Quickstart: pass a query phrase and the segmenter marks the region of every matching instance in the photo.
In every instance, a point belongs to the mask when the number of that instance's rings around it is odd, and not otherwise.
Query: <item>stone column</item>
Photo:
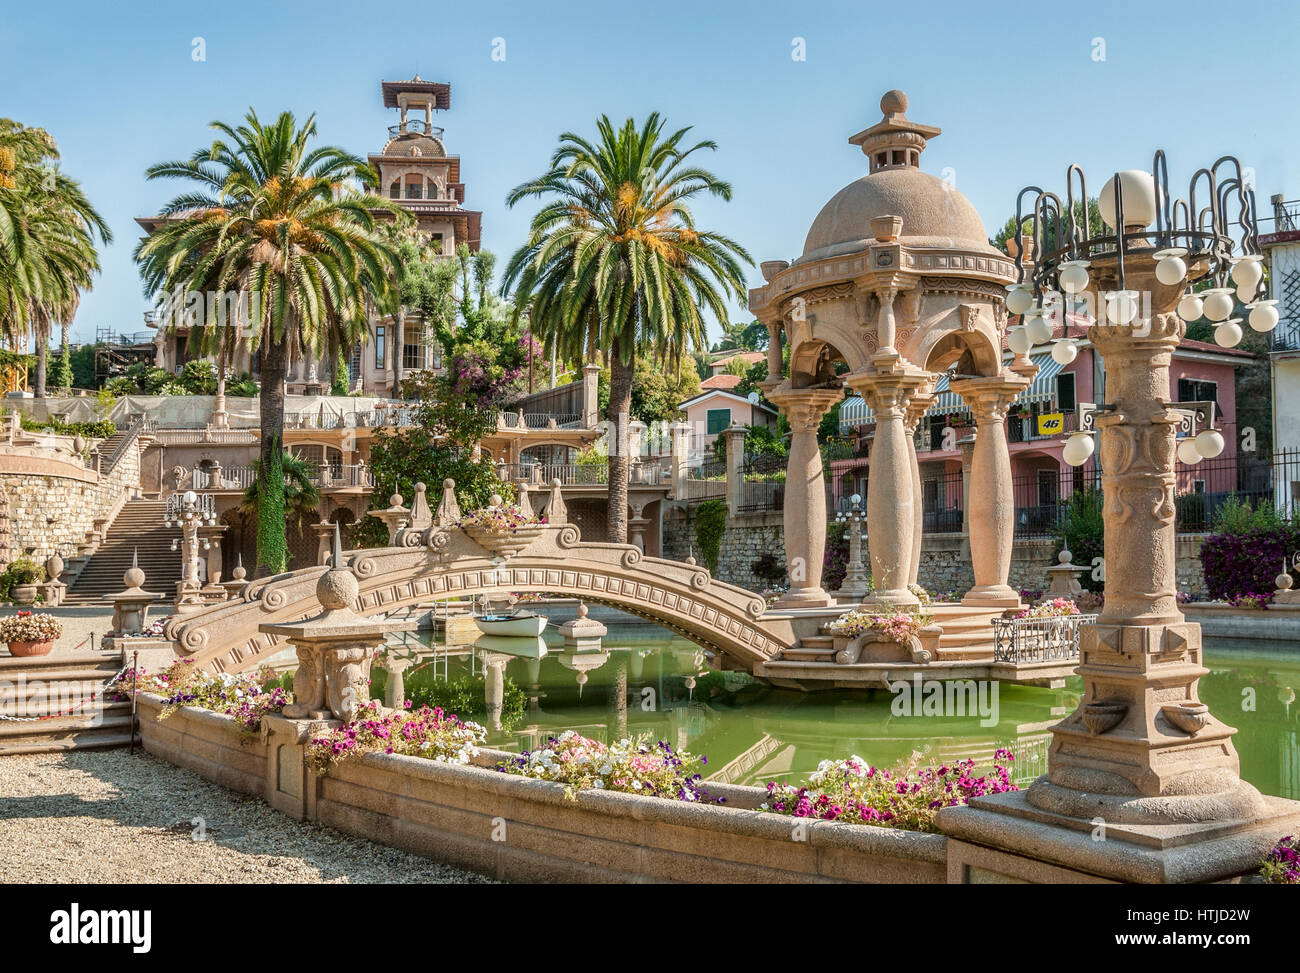
[[[684,498],[685,487],[688,476],[689,442],[690,424],[682,422],[671,425],[672,446],[671,459],[673,496],[680,500]]]
[[[918,584],[919,570],[923,540],[924,516],[922,485],[916,448],[915,435],[918,427],[926,411],[934,401],[935,396],[926,392],[917,392],[912,398],[907,408],[904,423],[907,439],[908,456],[912,477],[912,490],[914,499],[914,511],[912,540],[907,577],[909,586]]]
[[[726,497],[730,516],[735,516],[741,501],[746,430],[743,426],[732,425],[722,432],[725,440],[726,460]]]
[[[977,432],[973,431],[957,442],[961,455],[962,489],[962,546],[961,555],[963,560],[970,559],[970,509],[971,467],[973,456],[974,446],[977,439]]]
[[[323,520],[312,525],[318,537],[318,549],[317,564],[321,565],[329,563],[331,540],[335,531],[336,524]]]
[[[598,381],[601,370],[600,366],[592,363],[583,366],[582,373],[583,377],[582,404],[582,427],[586,429],[595,428],[599,421],[598,388]]]
[[[766,323],[769,340],[766,352],[767,358],[767,376],[766,381],[775,384],[779,384],[783,377],[782,331],[781,322],[777,320]]]
[[[1020,604],[1019,594],[1007,584],[1014,536],[1015,514],[1009,448],[1005,428],[1006,412],[1011,403],[1031,382],[1033,371],[1027,376],[1006,369],[1003,375],[954,381],[950,386],[970,407],[975,416],[978,432],[972,453],[970,476],[969,537],[975,584],[962,599],[963,604],[981,607],[1013,607]]]
[[[914,446],[910,447],[906,423],[907,413],[913,396],[925,393],[931,382],[931,376],[895,355],[879,355],[873,360],[874,372],[849,377],[850,386],[863,397],[876,415],[876,429],[870,456],[867,505],[868,538],[874,591],[866,600],[871,603],[887,603],[897,606],[915,606],[920,600],[908,589],[915,538],[915,523],[919,516],[919,497],[913,472],[916,466]]]
[[[629,541],[644,553],[645,549],[645,532],[650,523],[649,519],[643,516],[644,508],[652,501],[648,498],[634,498],[629,501],[630,516],[628,521]]]
[[[843,397],[839,389],[803,390],[772,391],[768,396],[787,418],[792,431],[790,451],[788,457],[785,501],[783,513],[787,569],[791,582],[789,589],[776,603],[776,607],[826,607],[834,601],[821,587],[827,520],[822,460],[817,440],[817,430],[823,415]]]

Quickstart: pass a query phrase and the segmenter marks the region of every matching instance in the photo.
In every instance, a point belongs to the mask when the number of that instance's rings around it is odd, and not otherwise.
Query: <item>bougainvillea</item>
[[[1019,789],[1011,781],[1007,765],[1015,758],[1007,749],[997,749],[991,771],[977,776],[975,760],[964,759],[952,764],[916,769],[917,753],[910,763],[892,772],[874,767],[857,755],[839,761],[822,761],[803,787],[769,781],[767,800],[760,809],[790,816],[932,832],[939,808],[967,803],[970,798]]]
[[[1242,533],[1220,533],[1211,535],[1202,542],[1200,557],[1208,594],[1212,599],[1229,600],[1236,596],[1248,595],[1257,596],[1270,593],[1276,589],[1275,579],[1289,554],[1300,548],[1300,532],[1294,524],[1286,523],[1271,527],[1251,528]]]
[[[1273,884],[1300,884],[1300,845],[1295,836],[1286,836],[1279,841],[1262,862],[1259,871],[1260,876],[1265,882]]]

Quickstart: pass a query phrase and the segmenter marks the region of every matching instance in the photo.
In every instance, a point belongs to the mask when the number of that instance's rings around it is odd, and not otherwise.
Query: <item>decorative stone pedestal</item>
[[[315,737],[326,734],[342,725],[339,720],[294,719],[276,715],[263,716],[262,725],[263,742],[267,744],[267,755],[265,800],[272,806],[298,820],[315,820],[316,814],[317,779],[305,761],[306,746]]]
[[[1050,580],[1046,595],[1049,599],[1060,597],[1073,599],[1082,593],[1083,589],[1078,579],[1079,575],[1085,572],[1089,569],[1072,563],[1072,552],[1064,548],[1058,555],[1058,564],[1048,567],[1047,572]]]
[[[581,602],[577,609],[577,617],[564,622],[558,627],[558,631],[562,636],[566,647],[580,649],[598,649],[601,645],[601,641],[608,631],[605,625],[587,617],[589,608]]]
[[[322,575],[317,584],[316,594],[324,610],[314,617],[298,622],[261,624],[259,632],[287,638],[297,651],[299,666],[292,685],[296,702],[284,708],[283,715],[289,719],[327,720],[332,718],[350,722],[369,700],[369,675],[374,652],[383,644],[388,633],[414,630],[418,623],[414,621],[376,621],[357,615],[352,608],[358,597],[359,587],[356,577],[345,568],[339,532],[335,524],[333,567]]]

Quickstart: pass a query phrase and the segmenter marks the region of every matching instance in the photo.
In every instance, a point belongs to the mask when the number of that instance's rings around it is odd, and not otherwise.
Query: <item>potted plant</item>
[[[4,575],[4,587],[8,589],[10,596],[15,603],[25,605],[35,604],[38,593],[38,583],[44,579],[44,571],[30,558],[20,557],[9,564]]]
[[[62,635],[62,626],[60,621],[48,613],[37,614],[30,611],[19,611],[15,614],[0,618],[0,640],[8,644],[10,654],[16,657],[42,656],[50,653],[56,640]]]
[[[527,513],[516,505],[504,504],[500,496],[492,495],[490,506],[463,516],[457,524],[480,545],[492,552],[508,558],[520,552],[541,534],[545,526],[544,521]]]

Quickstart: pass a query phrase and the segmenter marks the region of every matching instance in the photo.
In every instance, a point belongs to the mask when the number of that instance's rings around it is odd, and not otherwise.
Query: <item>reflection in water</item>
[[[763,685],[744,673],[706,671],[700,648],[653,625],[613,625],[599,650],[567,649],[557,637],[546,640],[544,651],[527,639],[515,653],[499,639],[476,647],[511,656],[503,671],[525,692],[528,702],[522,722],[490,734],[489,745],[512,751],[535,748],[567,728],[604,742],[640,733],[707,756],[709,780],[762,785],[771,780],[799,783],[822,761],[855,754],[876,765],[892,766],[918,751],[929,764],[969,757],[986,764],[999,746],[1014,752],[1013,777],[1022,786],[1046,771],[1051,726],[1076,707],[1082,683],[1075,677],[1064,690],[999,685],[997,724],[983,727],[977,712],[963,717],[899,716],[891,709],[892,696],[884,691],[803,693]],[[1294,687],[1300,684],[1300,650],[1241,649],[1238,641],[1231,650],[1210,648],[1204,661],[1212,673],[1201,680],[1201,697],[1222,720],[1236,727],[1243,776],[1266,793],[1300,800],[1300,712]],[[451,662],[451,679],[469,671],[469,660]]]

